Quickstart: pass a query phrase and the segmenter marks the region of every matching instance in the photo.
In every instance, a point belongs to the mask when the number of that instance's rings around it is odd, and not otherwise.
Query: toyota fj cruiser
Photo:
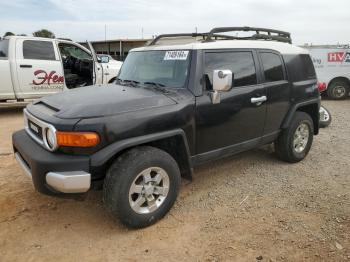
[[[154,39],[148,46],[131,50],[119,73],[117,81],[106,88],[101,86],[86,87],[46,97],[30,105],[24,110],[25,128],[13,134],[13,146],[16,159],[31,179],[36,189],[45,194],[79,193],[103,186],[103,199],[111,213],[129,227],[144,227],[153,224],[167,213],[175,202],[179,189],[181,176],[190,179],[194,167],[207,162],[274,142],[276,154],[282,160],[293,163],[303,160],[310,150],[314,135],[318,134],[320,99],[314,67],[307,50],[291,45],[290,33],[269,29],[240,27],[214,28],[208,33],[161,35]],[[234,31],[255,31],[251,37],[237,37],[226,33]]]

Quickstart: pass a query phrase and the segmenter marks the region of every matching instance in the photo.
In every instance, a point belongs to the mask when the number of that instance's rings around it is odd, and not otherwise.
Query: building
[[[124,61],[125,58],[130,50],[134,48],[141,47],[147,44],[151,39],[114,39],[116,40],[96,41],[91,41],[92,44],[94,49],[97,54],[108,54],[112,56],[114,58],[120,61]],[[86,41],[79,44],[81,44],[87,47]]]

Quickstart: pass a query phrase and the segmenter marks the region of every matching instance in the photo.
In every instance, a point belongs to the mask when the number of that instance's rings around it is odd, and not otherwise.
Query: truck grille
[[[56,132],[56,129],[50,124],[42,121],[31,114],[25,109],[23,110],[24,114],[24,119],[25,129],[28,135],[39,144],[45,148],[51,151],[55,151],[55,148],[50,148],[50,147],[47,142],[46,135],[47,129],[55,130],[53,131]]]
[[[28,119],[28,126],[32,134],[33,134],[38,137],[38,138],[42,140],[43,139],[42,128],[43,127],[41,127],[32,121]]]

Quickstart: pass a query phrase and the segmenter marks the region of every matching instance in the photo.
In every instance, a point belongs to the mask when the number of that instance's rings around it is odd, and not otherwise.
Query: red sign
[[[48,74],[46,71],[39,69],[34,72],[34,76],[36,76],[36,78],[37,79],[33,80],[33,84],[36,85],[49,84],[47,85],[54,84],[63,83],[64,81],[64,77],[56,74],[56,71],[52,71]]]
[[[331,52],[333,53],[328,53],[328,62],[342,62],[344,60],[345,52]]]

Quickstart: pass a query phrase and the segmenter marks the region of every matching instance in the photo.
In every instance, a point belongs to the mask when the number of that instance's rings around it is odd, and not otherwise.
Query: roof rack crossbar
[[[204,40],[207,35],[208,34],[196,33],[179,33],[177,34],[165,34],[159,35],[155,38],[149,43],[149,46],[155,45],[161,38],[168,38],[185,37],[195,37],[202,36]]]
[[[168,38],[185,37],[202,37],[203,39],[203,41],[205,41],[208,35],[208,33],[179,33],[177,34],[163,34],[158,36],[152,40],[149,44],[149,46],[155,45],[160,39],[164,38]],[[213,37],[216,38],[221,38],[233,40],[238,38],[233,36],[218,34],[214,34]]]

